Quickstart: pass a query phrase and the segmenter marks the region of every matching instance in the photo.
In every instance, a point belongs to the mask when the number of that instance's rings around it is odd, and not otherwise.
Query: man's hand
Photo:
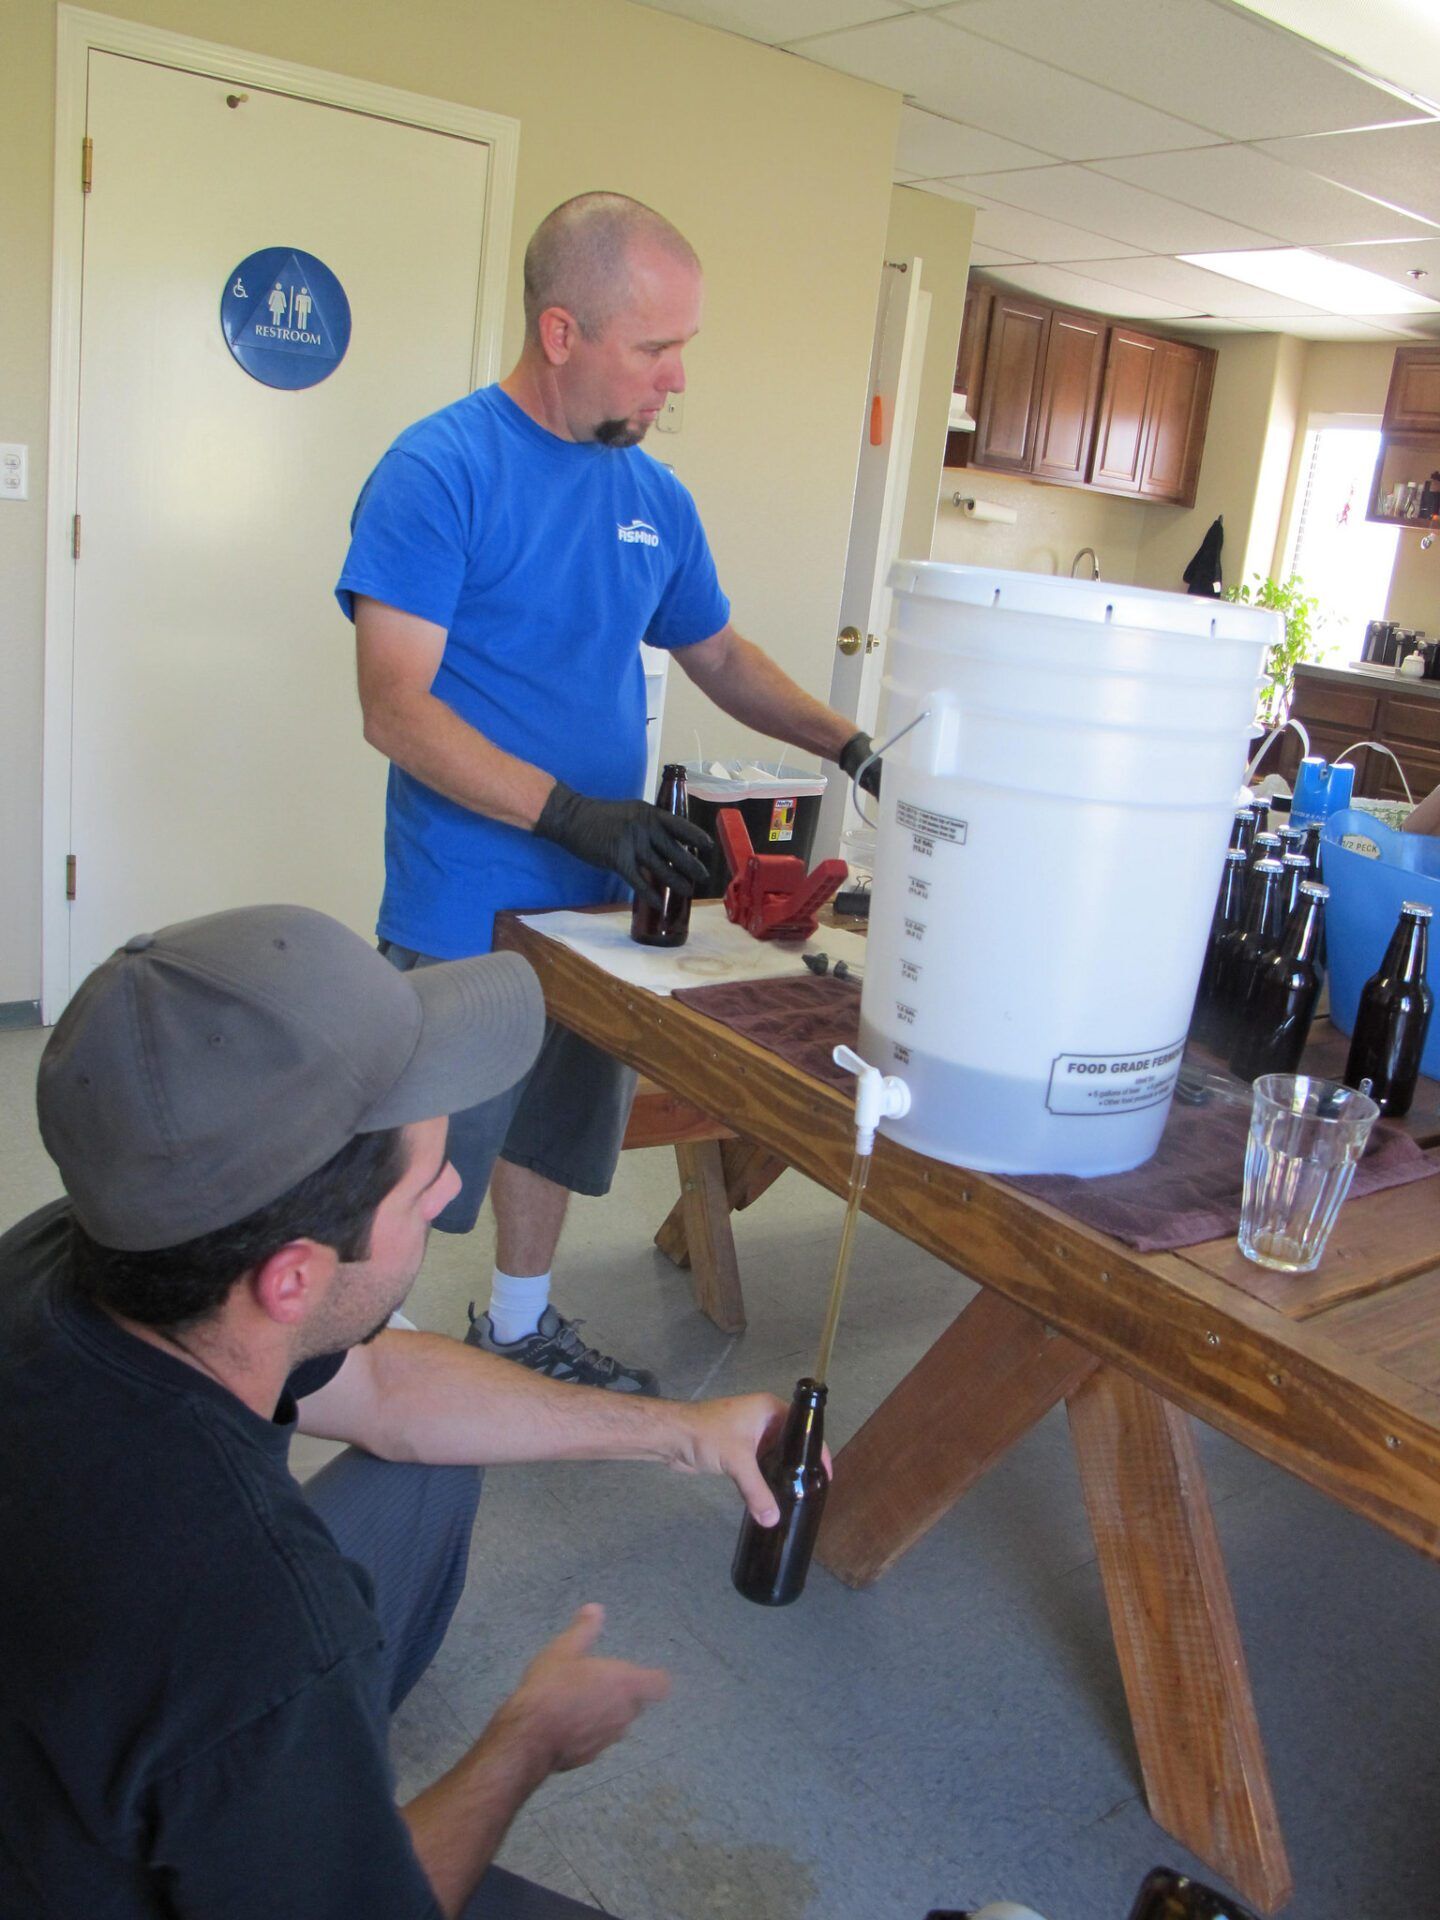
[[[708,872],[707,864],[697,854],[709,855],[714,843],[700,826],[642,800],[610,801],[585,797],[557,780],[533,828],[536,835],[556,843],[589,864],[616,872],[652,907],[662,907],[661,889],[669,887],[687,898]]]
[[[586,1765],[623,1735],[647,1705],[666,1699],[671,1681],[665,1671],[593,1655],[592,1650],[604,1624],[604,1607],[590,1602],[579,1609],[568,1627],[537,1655],[525,1672],[517,1689],[497,1712],[490,1726],[497,1733],[513,1731],[528,1743],[536,1741],[549,1771],[564,1771]]]
[[[788,1411],[786,1403],[772,1395],[757,1393],[694,1403],[684,1408],[686,1434],[670,1463],[679,1472],[708,1472],[728,1475],[738,1488],[752,1517],[760,1526],[771,1526],[780,1518],[775,1499],[759,1467],[758,1460],[778,1438]],[[828,1446],[823,1453],[827,1474],[832,1470]]]
[[[858,768],[865,767],[858,784],[877,799],[880,795],[882,761],[873,757],[873,741],[865,731],[857,731],[840,751],[837,764],[849,779],[855,780]]]

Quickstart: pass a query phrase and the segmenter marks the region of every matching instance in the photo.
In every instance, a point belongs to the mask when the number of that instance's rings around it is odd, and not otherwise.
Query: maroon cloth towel
[[[1069,1175],[1008,1176],[1006,1183],[1143,1252],[1167,1250],[1233,1234],[1238,1227],[1248,1114],[1246,1107],[1215,1098],[1201,1107],[1173,1104],[1157,1153],[1144,1165],[1127,1173],[1084,1179]],[[857,1046],[860,992],[857,985],[805,974],[797,979],[720,985],[678,991],[673,998],[739,1033],[830,1086],[853,1091],[854,1077],[835,1066],[830,1056],[835,1045]],[[1440,1152],[1426,1153],[1398,1126],[1380,1122],[1355,1176],[1351,1193],[1359,1195],[1440,1173]]]

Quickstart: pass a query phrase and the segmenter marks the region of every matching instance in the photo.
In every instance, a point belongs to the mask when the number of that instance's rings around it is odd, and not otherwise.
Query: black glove
[[[533,831],[590,864],[617,872],[645,902],[658,909],[662,906],[661,889],[670,888],[687,898],[707,875],[709,866],[697,854],[709,855],[713,848],[712,838],[695,823],[642,800],[609,801],[583,796],[557,779]]]
[[[882,761],[873,757],[873,742],[867,733],[859,730],[843,747],[838,757],[838,766],[852,781],[863,762],[870,761],[859,781],[861,787],[877,799],[880,795]]]

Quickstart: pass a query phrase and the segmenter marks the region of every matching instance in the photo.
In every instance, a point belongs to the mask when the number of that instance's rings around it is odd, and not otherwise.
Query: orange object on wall
[[[882,396],[877,393],[873,398],[870,413],[869,439],[872,446],[880,447],[884,442],[884,405]]]

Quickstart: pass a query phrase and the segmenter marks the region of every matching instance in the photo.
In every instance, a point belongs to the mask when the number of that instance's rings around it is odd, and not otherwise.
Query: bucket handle
[[[880,745],[872,748],[871,753],[860,763],[851,779],[850,797],[856,813],[867,828],[874,830],[879,823],[866,816],[860,803],[860,780],[867,768],[930,715],[929,707],[923,709],[908,723]]]

